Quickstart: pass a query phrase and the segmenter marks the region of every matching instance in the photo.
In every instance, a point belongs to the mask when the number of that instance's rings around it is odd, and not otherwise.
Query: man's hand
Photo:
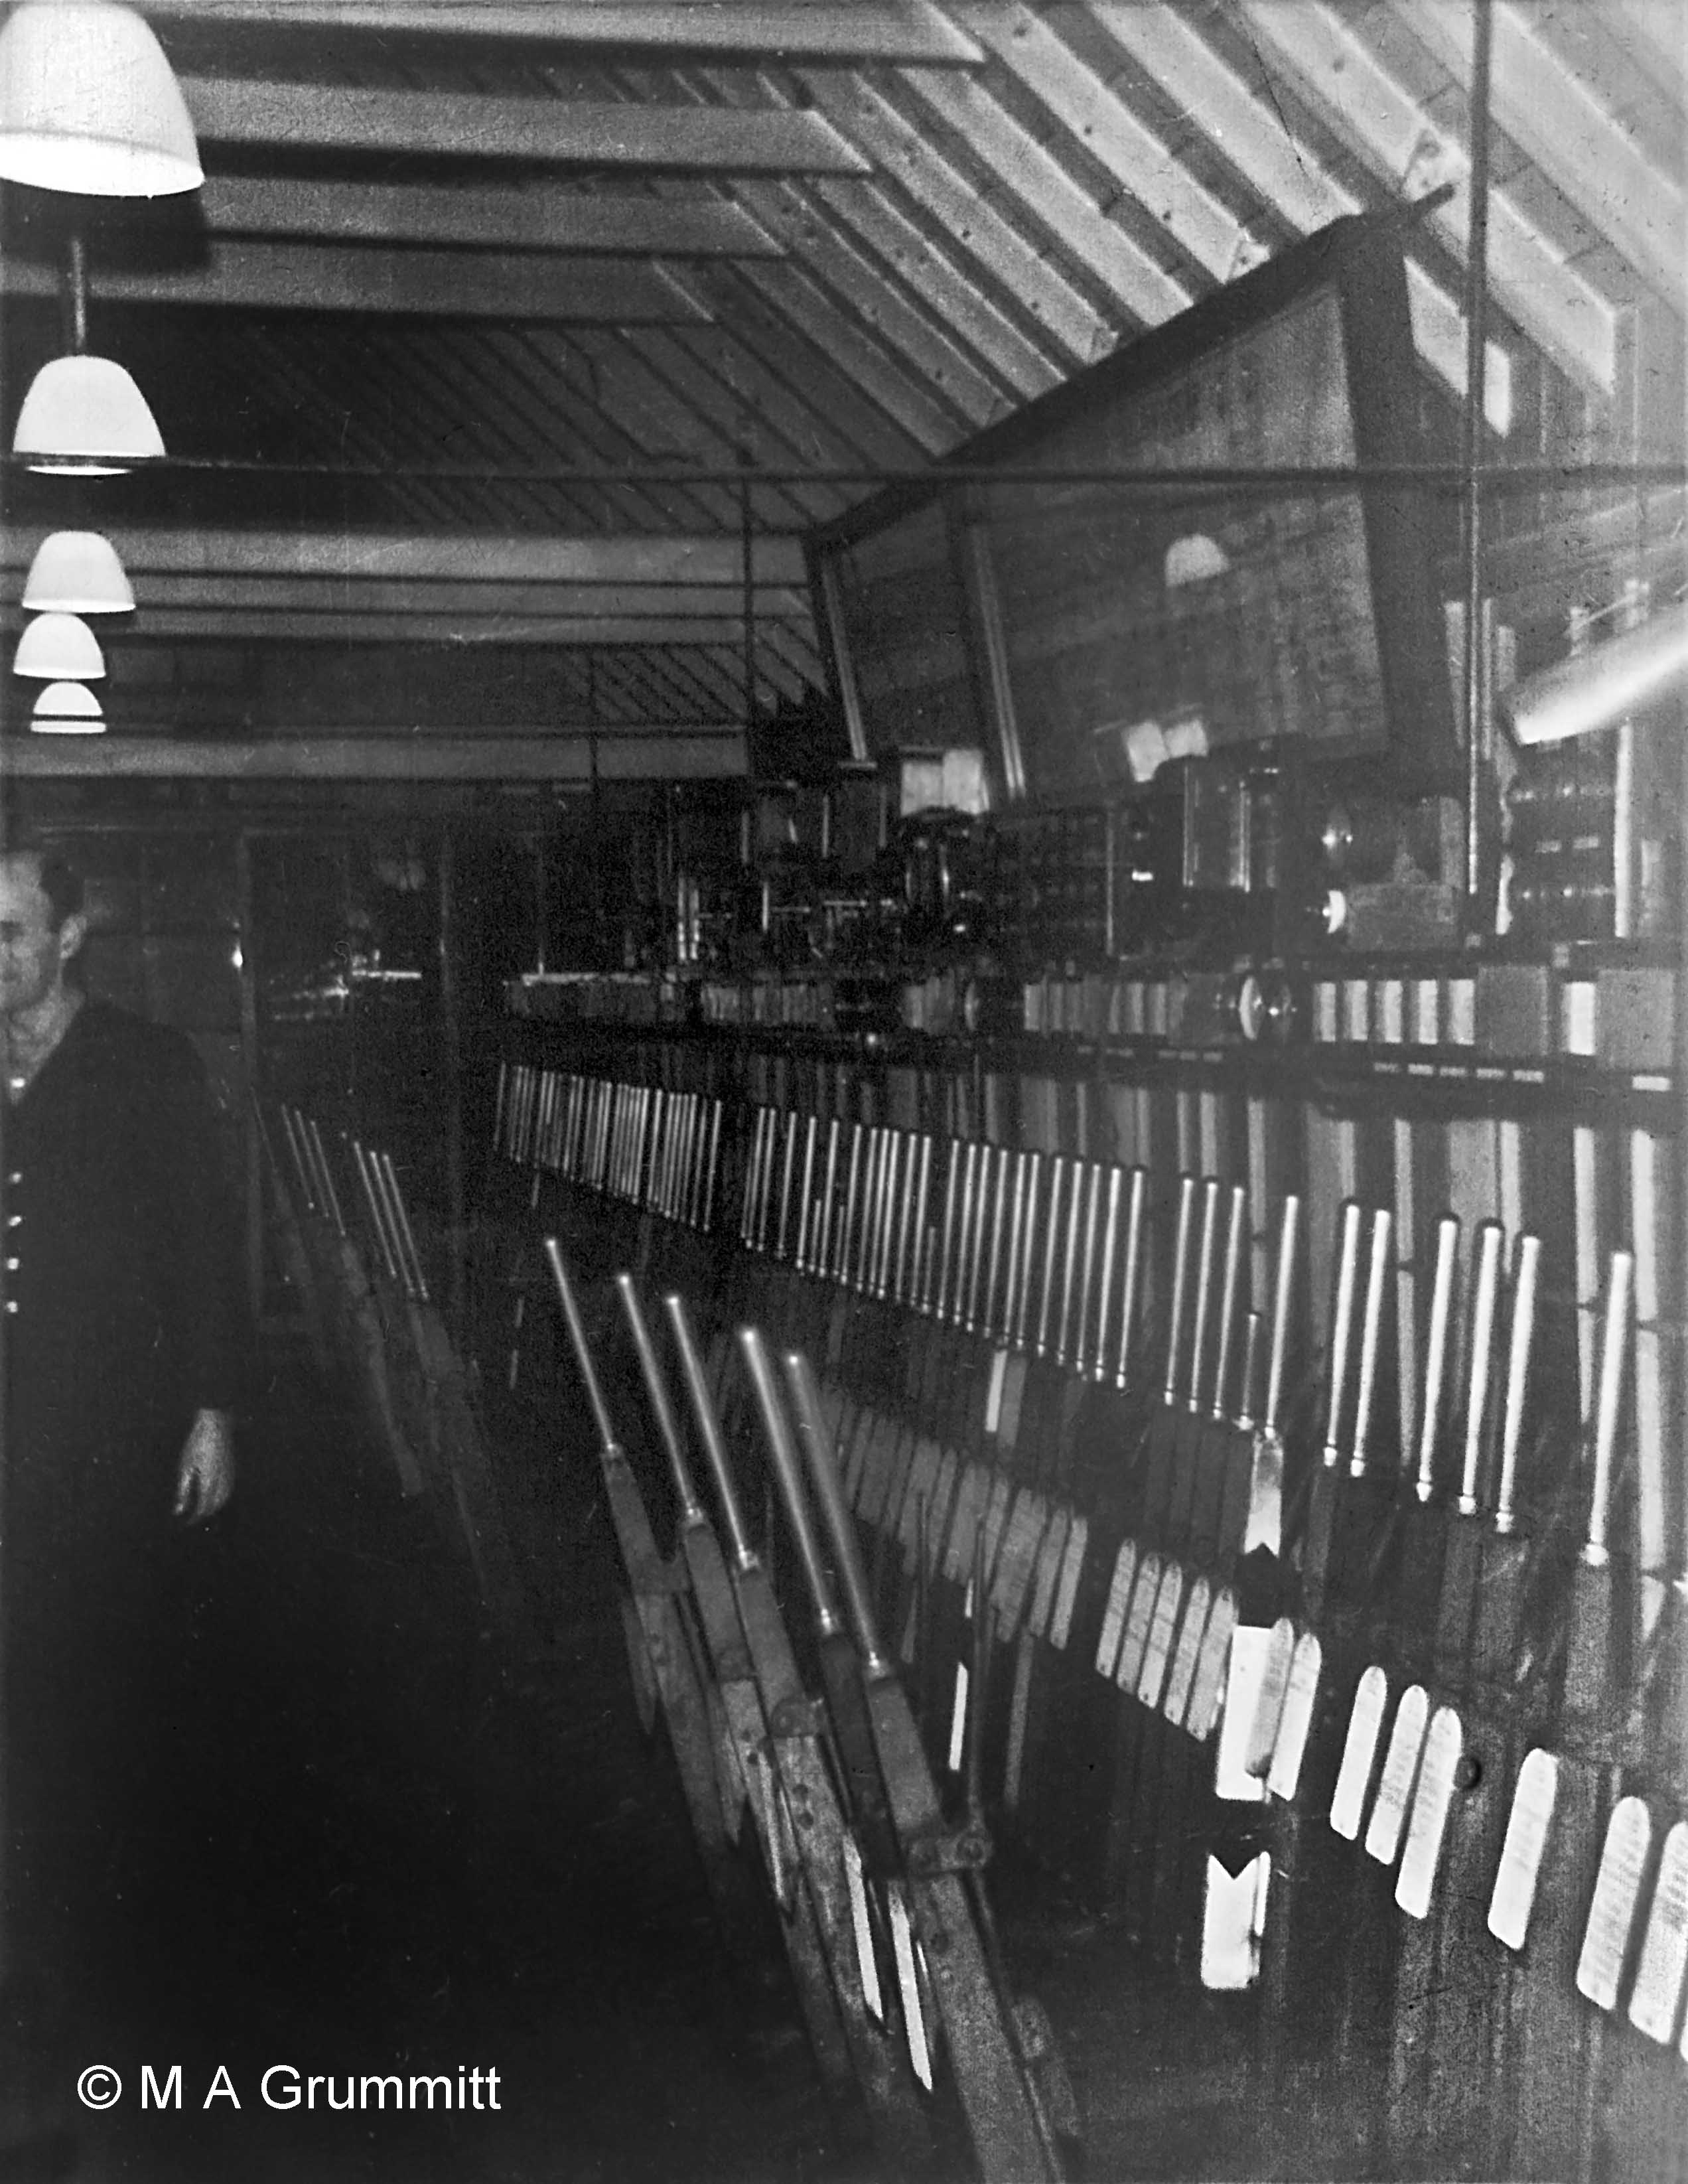
[[[198,1413],[184,1446],[179,1466],[174,1514],[194,1524],[210,1518],[224,1507],[233,1490],[235,1469],[233,1447],[232,1418],[226,1412],[203,1409]]]

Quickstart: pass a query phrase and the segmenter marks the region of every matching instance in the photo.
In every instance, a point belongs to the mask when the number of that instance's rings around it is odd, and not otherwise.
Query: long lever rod
[[[694,1424],[716,1492],[735,1566],[742,1573],[757,1567],[760,1560],[751,1542],[702,1359],[682,1296],[669,1292],[663,1301],[676,1345]]]
[[[641,1301],[631,1274],[624,1271],[616,1276],[616,1284],[645,1382],[649,1399],[675,1485],[682,1524],[694,1526],[705,1521],[705,1517]]]

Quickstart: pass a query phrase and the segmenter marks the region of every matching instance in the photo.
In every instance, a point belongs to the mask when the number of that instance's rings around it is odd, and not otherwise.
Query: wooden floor
[[[166,2184],[884,2184],[825,2110],[771,1936],[729,1960],[711,1916],[666,1747],[638,1728],[612,1581],[613,1550],[579,1422],[530,1418],[515,1527],[538,1607],[538,1649],[517,1659],[482,1635],[464,1578],[424,1514],[359,1465],[343,1423],[301,1370],[278,1368],[246,1444],[241,1494],[184,1577],[192,1673],[172,1732],[192,1749],[168,1927],[72,2059],[118,2067],[125,2093],[103,2118],[61,2098],[55,2114],[14,2115],[0,2181],[47,2176]],[[1245,2025],[1195,1996],[1178,1998],[1094,1920],[1052,1918],[1004,1871],[996,1885],[1015,1973],[1050,2009],[1086,2115],[1088,2181],[1262,2176],[1266,2109],[1248,2083]],[[271,2065],[329,2079],[343,2100],[348,2076],[499,2071],[499,2112],[398,2114],[267,2107],[260,2083]],[[181,2111],[139,2110],[142,2065],[161,2082],[181,2064]],[[242,2104],[206,2098],[214,2081],[231,2084]]]
[[[604,1538],[589,1501],[560,1492],[549,1518],[551,1597],[542,1658],[515,1662],[483,1638],[460,1574],[419,1512],[357,1470],[343,1425],[301,1375],[279,1375],[245,1444],[241,1493],[184,1576],[192,1674],[170,1730],[190,1748],[169,1914],[145,1960],[98,1997],[98,2020],[75,2036],[69,2076],[93,2062],[119,2069],[125,2095],[104,2117],[10,2082],[0,2176],[340,2184],[340,2180],[636,2184],[641,2180],[818,2178],[841,2173],[785,1996],[737,1975],[719,1951],[666,1752],[643,1737],[631,1700]],[[430,2074],[497,2069],[499,2113],[329,2113],[266,2107],[260,2082],[271,2064],[327,2076]],[[162,2082],[182,2064],[181,2110],[139,2110],[142,2064]],[[204,2103],[220,2064],[241,2100]]]

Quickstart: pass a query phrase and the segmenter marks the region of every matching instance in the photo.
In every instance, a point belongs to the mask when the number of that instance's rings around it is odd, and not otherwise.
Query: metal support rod
[[[740,465],[661,463],[520,465],[483,464],[380,465],[166,454],[148,465],[153,472],[271,476],[315,476],[390,482],[403,479],[538,484],[769,487],[788,483],[872,488],[895,483],[935,487],[975,482],[987,486],[1107,484],[1128,492],[1187,493],[1193,490],[1295,495],[1349,492],[1366,484],[1415,487],[1457,494],[1471,482],[1465,464],[1434,461],[1334,465],[1178,465],[982,464],[958,462],[916,465],[762,465],[747,477]],[[1688,482],[1688,465],[1679,460],[1566,465],[1549,462],[1480,465],[1477,479],[1485,488],[1531,493],[1585,491],[1595,488],[1680,487]],[[0,448],[0,471],[28,469],[29,458]]]
[[[1474,921],[1480,918],[1490,877],[1486,868],[1487,750],[1484,747],[1485,677],[1483,603],[1483,501],[1480,471],[1486,379],[1487,270],[1490,155],[1490,77],[1493,36],[1492,0],[1474,0],[1474,65],[1469,101],[1470,133],[1469,221],[1466,276],[1466,402],[1462,422],[1464,613],[1462,682],[1466,762],[1466,894]]]
[[[1688,1122],[1688,1012],[1682,1005],[1683,972],[1688,968],[1688,859],[1679,854],[1675,860],[1678,927],[1677,986],[1674,1028],[1674,1098],[1680,1121]],[[1674,1468],[1674,1509],[1666,1513],[1679,1547],[1679,1568],[1688,1572],[1688,1481],[1680,1463]],[[1680,1265],[1688,1234],[1688,1162],[1677,1156],[1678,1197],[1673,1249]],[[1683,738],[1679,754],[1680,794],[1688,794],[1688,738]]]
[[[450,828],[443,827],[438,836],[437,861],[438,890],[437,940],[440,977],[440,1009],[445,1072],[444,1151],[447,1237],[447,1306],[450,1330],[460,1346],[465,1341],[468,1291],[466,1192],[464,1162],[463,1017],[458,933],[458,879],[454,840]]]
[[[743,661],[742,669],[745,732],[748,736],[755,716],[755,592],[754,563],[754,516],[749,462],[747,450],[741,457],[743,466],[739,491],[740,534],[742,564]]]
[[[69,239],[69,281],[65,301],[65,334],[71,353],[79,355],[86,354],[87,343],[86,240],[79,229],[73,230]]]

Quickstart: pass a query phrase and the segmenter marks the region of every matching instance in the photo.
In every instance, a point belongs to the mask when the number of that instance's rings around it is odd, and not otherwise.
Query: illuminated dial
[[[1263,972],[1251,971],[1244,974],[1236,990],[1235,1006],[1238,1025],[1244,1039],[1251,1043],[1284,1040],[1290,1035],[1295,1004],[1291,989],[1281,975],[1271,970]]]

